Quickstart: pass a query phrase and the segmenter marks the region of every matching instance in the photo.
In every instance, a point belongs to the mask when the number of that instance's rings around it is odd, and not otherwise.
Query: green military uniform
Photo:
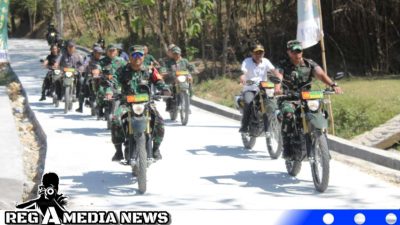
[[[315,68],[320,66],[312,60],[303,58],[303,62],[299,65],[295,65],[288,59],[282,60],[278,65],[278,69],[282,72],[283,76],[283,81],[289,90],[293,90],[296,91],[305,84],[311,82],[313,77],[313,72]],[[292,107],[289,107],[288,103],[285,102],[281,105],[283,106],[282,111],[284,114],[289,112],[293,113]],[[308,89],[312,88],[309,85]]]
[[[316,67],[320,66],[312,60],[303,58],[302,62],[298,65],[294,65],[289,58],[279,61],[278,69],[283,75],[283,83],[286,85],[282,87],[291,91],[300,91],[300,88],[306,84],[311,82],[314,75],[314,71]],[[293,129],[293,120],[292,114],[294,114],[296,109],[290,102],[284,101],[280,102],[281,118],[283,119],[282,124],[282,136],[284,145],[283,148],[283,157],[286,158],[291,156],[294,152],[289,150],[292,149],[286,144],[290,143],[289,139],[292,137],[286,135],[289,130]],[[293,51],[297,51],[301,52],[302,50],[301,44],[297,41],[289,41],[287,47],[288,50]],[[311,85],[305,88],[307,89],[311,89]]]
[[[117,56],[112,59],[110,57],[106,56],[100,60],[99,64],[104,75],[108,75],[109,74],[113,75],[113,83],[115,84],[114,89],[119,89],[118,83],[116,81],[117,78],[116,73],[118,69],[126,65],[126,61],[120,57]],[[97,97],[98,95],[97,101],[96,99],[97,103],[100,107],[104,107],[104,100],[103,100],[105,95],[106,89],[104,86],[100,86],[98,90]]]
[[[153,55],[149,54],[147,54],[144,59],[143,64],[146,68],[147,67],[151,65],[151,63],[156,61],[156,60]]]
[[[134,71],[131,67],[129,63],[127,65],[119,69],[116,73],[117,81],[121,88],[121,93],[122,97],[120,106],[116,110],[113,117],[111,130],[112,134],[112,142],[116,145],[122,144],[125,140],[125,136],[122,127],[122,122],[121,117],[131,109],[125,105],[126,95],[131,94],[140,94],[141,92],[139,88],[140,81],[145,80],[155,84],[158,89],[162,89],[166,88],[165,83],[157,73],[153,71],[153,75],[144,67],[138,71]],[[151,105],[151,120],[150,125],[152,129],[153,147],[153,151],[158,150],[164,136],[164,123],[163,119],[159,113],[156,109],[155,105]],[[106,93],[113,93],[109,88]]]

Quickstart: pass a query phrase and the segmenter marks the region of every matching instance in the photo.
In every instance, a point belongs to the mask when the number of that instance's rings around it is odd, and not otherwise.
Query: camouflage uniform
[[[293,65],[289,59],[282,60],[278,65],[278,69],[282,72],[283,76],[283,82],[288,85],[288,89],[296,91],[302,86],[307,83],[311,82],[313,77],[313,72],[316,67],[320,66],[312,60],[303,58],[303,63],[297,66]],[[282,104],[282,114],[289,113],[293,113],[293,108],[288,106],[288,103],[284,102]],[[311,86],[308,87],[311,88]]]
[[[195,67],[191,64],[189,62],[186,58],[182,58],[178,61],[176,61],[172,59],[167,60],[165,64],[165,67],[170,71],[186,70],[192,73],[195,71]],[[173,83],[175,80],[175,74],[169,74],[168,77],[169,79],[167,80],[171,82],[168,82],[166,81],[167,84]]]
[[[102,73],[103,71],[103,75],[109,75],[109,74],[113,75],[113,82],[116,86],[113,88],[118,89],[119,89],[117,80],[118,76],[116,74],[117,70],[126,65],[126,61],[123,59],[117,56],[112,59],[110,57],[106,56],[99,61],[99,65],[101,68]],[[105,102],[103,101],[106,91],[106,87],[103,85],[101,85],[98,90],[97,96],[98,96],[97,100],[96,100],[98,105],[100,108],[104,107]]]
[[[299,88],[305,84],[311,82],[314,75],[313,74],[314,69],[320,65],[311,60],[303,58],[303,62],[299,65],[295,65],[288,59],[282,60],[278,65],[279,70],[283,75],[283,82],[289,87],[284,87],[294,91],[299,91]],[[282,120],[282,136],[284,145],[283,146],[283,158],[287,158],[292,156],[296,152],[291,149],[289,145],[291,137],[286,134],[293,129],[293,114],[295,114],[296,107],[291,103],[287,101],[282,101],[284,102],[279,102],[281,114],[279,116]],[[311,85],[307,88],[311,89]]]
[[[122,126],[122,122],[121,117],[125,114],[130,110],[124,103],[127,94],[136,93],[140,93],[139,86],[140,81],[146,80],[156,85],[157,89],[163,89],[167,88],[164,82],[156,69],[153,69],[151,73],[144,67],[138,71],[134,71],[131,67],[129,63],[127,65],[119,69],[116,73],[116,80],[121,87],[121,93],[122,97],[120,106],[115,110],[112,122],[111,133],[112,131],[112,141],[117,149],[117,145],[120,145],[125,142],[125,136],[123,132]],[[153,152],[159,148],[163,139],[164,135],[164,123],[163,119],[157,110],[153,103],[151,106],[151,118],[150,125],[152,129],[153,147]],[[112,93],[111,89],[107,89],[107,93]]]
[[[166,61],[165,66],[169,72],[164,78],[166,83],[170,85],[175,83],[175,71],[184,70],[186,70],[192,73],[195,71],[195,67],[191,64],[190,64],[188,60],[184,58],[182,58],[178,61],[173,60],[175,59],[170,59]],[[167,99],[166,102],[167,107],[166,110],[167,111],[171,110],[173,104],[174,99]],[[192,85],[193,84],[189,83],[189,94],[191,98],[193,94]],[[175,93],[175,89],[173,92]]]

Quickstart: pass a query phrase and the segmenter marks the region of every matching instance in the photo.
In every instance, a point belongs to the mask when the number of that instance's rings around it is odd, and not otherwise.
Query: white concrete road
[[[49,48],[44,40],[33,40],[11,39],[9,43],[12,67],[19,76],[28,94],[31,106],[47,135],[48,145],[45,168],[45,172],[54,171],[60,176],[60,191],[70,197],[70,209],[183,209],[193,210],[202,209],[281,209],[306,208],[398,208],[400,201],[400,189],[348,166],[336,161],[331,161],[331,175],[329,189],[323,195],[314,190],[309,164],[304,162],[302,171],[296,179],[287,175],[283,159],[270,160],[263,139],[259,139],[253,151],[243,150],[238,128],[238,122],[193,107],[188,126],[182,127],[179,123],[170,121],[164,111],[164,105],[160,104],[159,109],[166,121],[166,133],[162,148],[163,159],[150,167],[148,175],[148,192],[143,195],[137,194],[137,180],[131,176],[130,168],[111,161],[114,150],[109,132],[104,121],[98,121],[90,115],[87,107],[83,114],[72,112],[65,115],[62,108],[62,103],[58,109],[52,105],[50,100],[39,102],[42,79],[47,71],[40,66],[39,59],[47,56]]]

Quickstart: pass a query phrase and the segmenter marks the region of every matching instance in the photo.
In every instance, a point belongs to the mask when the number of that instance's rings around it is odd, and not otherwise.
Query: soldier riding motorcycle
[[[115,111],[113,118],[111,132],[112,130],[112,142],[114,143],[116,150],[113,160],[117,161],[123,159],[125,164],[132,166],[132,173],[138,177],[139,191],[143,194],[146,190],[146,171],[148,163],[161,158],[161,156],[159,148],[164,135],[164,123],[154,104],[150,84],[152,83],[156,85],[157,89],[162,90],[166,93],[171,93],[161,78],[156,69],[150,73],[147,68],[142,67],[144,56],[143,46],[133,46],[129,49],[130,55],[130,63],[118,70],[116,74],[118,84],[121,86],[121,94],[115,97],[120,99],[121,103]],[[107,93],[107,99],[112,98],[112,92],[108,88]],[[122,153],[122,144],[125,144],[125,154]]]
[[[307,158],[310,163],[314,185],[317,191],[323,192],[327,189],[329,181],[329,172],[330,168],[329,164],[330,156],[327,141],[328,115],[325,105],[324,95],[334,94],[335,93],[339,94],[343,92],[338,85],[330,79],[320,66],[313,61],[302,57],[302,47],[300,42],[294,40],[287,43],[287,51],[289,59],[285,60],[280,63],[280,69],[283,73],[282,85],[284,89],[284,95],[280,97],[280,103],[282,123],[283,155],[288,173],[292,176],[296,176],[300,171],[303,160]],[[331,87],[325,90],[320,90],[312,91],[311,86],[313,77],[314,77]],[[339,79],[343,77],[342,72],[336,75],[335,79]],[[280,78],[269,78],[277,83],[280,82]]]

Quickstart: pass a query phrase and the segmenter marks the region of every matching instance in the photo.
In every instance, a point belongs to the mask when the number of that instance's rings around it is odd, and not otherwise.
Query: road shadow
[[[235,158],[242,159],[246,159],[263,160],[270,159],[270,157],[265,155],[260,155],[259,152],[246,149],[244,147],[240,146],[225,146],[209,145],[204,148],[205,149],[201,149],[187,150],[187,151],[194,155],[203,155],[204,152],[211,153],[212,153],[216,156],[229,156]]]
[[[193,125],[189,124],[184,126],[184,127],[201,128],[217,128],[234,129],[239,129],[239,126],[220,125],[219,125]],[[168,126],[174,127],[178,127],[183,126],[180,122],[172,121],[166,121],[165,125]]]
[[[84,135],[89,136],[110,136],[110,130],[107,130],[106,127],[102,128],[85,128],[81,127],[83,128],[61,128],[56,130],[57,133],[61,133],[68,132],[76,134]]]
[[[302,180],[295,177],[292,177],[286,173],[282,172],[273,172],[241,171],[237,173],[232,175],[215,176],[203,177],[201,178],[211,182],[215,184],[224,185],[239,185],[240,187],[244,187],[259,188],[263,190],[262,194],[272,195],[277,197],[291,195],[295,196],[302,195],[311,195],[320,194],[315,189],[312,180]],[[329,193],[329,197],[333,197],[331,196],[338,192],[332,187],[330,187]],[[233,180],[242,184],[233,184],[228,180]]]
[[[83,174],[82,176],[66,176],[60,177],[60,180],[72,180],[73,184],[68,191],[68,195],[78,198],[79,195],[95,195],[100,197],[115,196],[133,196],[138,195],[138,189],[131,186],[137,184],[136,178],[133,178],[131,172],[122,172],[100,171],[92,171]]]

